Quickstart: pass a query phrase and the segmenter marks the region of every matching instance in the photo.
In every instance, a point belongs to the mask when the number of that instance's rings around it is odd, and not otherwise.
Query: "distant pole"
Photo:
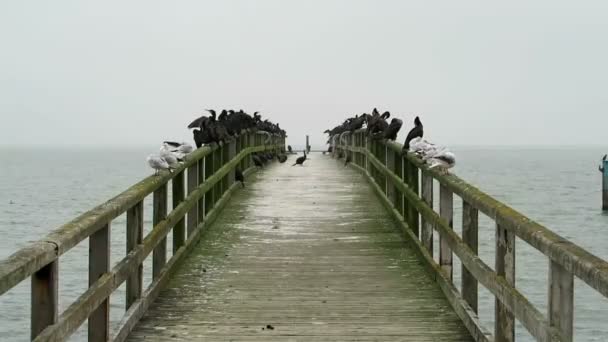
[[[310,153],[309,137],[307,134],[306,137],[306,145],[305,149],[307,153]]]
[[[603,160],[603,164],[600,170],[603,174],[602,186],[603,194],[603,202],[602,206],[603,210],[604,210],[608,211],[608,160]]]

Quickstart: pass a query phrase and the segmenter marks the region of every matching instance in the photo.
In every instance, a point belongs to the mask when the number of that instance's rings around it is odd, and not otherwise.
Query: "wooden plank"
[[[190,194],[195,191],[199,184],[199,162],[198,164],[193,165],[187,169],[187,193]],[[198,224],[199,220],[199,215],[198,211],[199,207],[198,203],[187,213],[187,235],[188,237],[192,235]]]
[[[413,192],[419,196],[419,170],[416,166],[411,163],[407,163],[409,164],[408,172],[409,170],[408,181],[408,185]],[[408,224],[416,236],[420,237],[420,227],[419,214],[416,210],[415,205],[408,205],[409,210],[408,215],[409,219]]]
[[[111,228],[109,222],[105,227],[93,234],[89,239],[89,287],[93,286],[100,278],[110,270],[111,242]],[[103,342],[108,341],[110,325],[110,302],[106,298],[88,318],[88,342]]]
[[[504,278],[510,286],[515,287],[515,238],[514,234],[503,227],[500,224],[496,224],[496,245],[495,270],[497,275]],[[514,315],[499,299],[495,299],[495,338],[496,342],[513,342],[515,339],[515,326]]]
[[[174,177],[172,181],[172,194],[173,210],[184,200],[185,196],[185,177],[183,171]],[[173,254],[184,244],[186,239],[185,222],[185,218],[183,218],[173,227]]]
[[[48,326],[53,324],[57,321],[58,313],[58,260],[56,260],[43,267],[32,275],[31,280],[31,337],[32,341],[37,336]]]
[[[382,206],[359,176],[328,157],[316,156],[304,173],[295,168],[268,167],[254,185],[245,191],[237,191],[214,225],[207,229],[195,251],[186,258],[175,274],[166,291],[162,291],[127,340],[134,341],[150,341],[199,339],[212,340],[262,340],[280,337],[284,340],[345,340],[336,337],[350,335],[350,340],[360,340],[364,337],[379,340],[446,341],[472,341],[471,337],[435,282],[428,275],[414,251],[406,246]],[[332,203],[332,213],[321,209]],[[275,330],[261,330],[271,324]],[[247,218],[233,214],[246,212]],[[310,191],[311,185],[316,186],[315,192]],[[290,191],[283,191],[288,184]]]
[[[463,200],[463,211],[462,217],[463,221],[462,226],[462,238],[464,243],[471,248],[472,252],[477,255],[478,251],[478,210],[474,208],[467,202]],[[461,292],[463,298],[476,313],[478,312],[478,283],[474,276],[469,271],[463,263],[462,268],[462,277]]]
[[[168,205],[167,203],[168,183],[156,190],[153,195],[153,227],[156,227],[160,222],[166,218]],[[152,268],[153,279],[156,279],[160,273],[166,262],[167,254],[167,239],[163,238],[153,252],[153,270]]]
[[[573,275],[557,263],[550,261],[549,268],[549,291],[548,310],[549,324],[560,331],[563,342],[569,342],[573,341],[573,314],[574,292]]]
[[[395,188],[392,182],[389,178],[385,177],[385,185],[384,189],[387,197],[395,206],[396,200],[396,193]],[[385,166],[392,171],[395,167],[395,155],[391,150],[389,154],[389,150],[385,146]]]
[[[421,238],[422,245],[427,249],[431,256],[433,256],[433,224],[422,217]],[[433,179],[427,172],[423,171],[422,174],[422,198],[424,202],[431,208],[433,208]]]
[[[143,223],[144,219],[143,206],[143,200],[127,211],[127,220],[126,229],[127,237],[126,250],[128,254],[141,244],[143,239]],[[143,282],[143,265],[140,264],[136,271],[135,271],[127,278],[126,291],[126,309],[128,310],[135,301],[141,297]]]
[[[440,214],[441,218],[448,222],[450,229],[453,229],[453,194],[447,187],[440,183]],[[449,279],[453,279],[453,270],[452,251],[446,239],[440,234],[439,241],[440,246],[439,251],[439,263],[441,267],[448,276]]]

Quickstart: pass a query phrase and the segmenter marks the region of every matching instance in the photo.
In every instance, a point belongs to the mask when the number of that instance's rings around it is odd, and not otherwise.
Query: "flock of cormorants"
[[[279,124],[275,124],[268,120],[262,120],[262,116],[256,112],[251,116],[242,110],[237,111],[231,110],[222,110],[218,117],[215,110],[207,109],[211,116],[202,116],[191,122],[188,126],[189,129],[193,129],[193,136],[197,149],[205,144],[215,143],[220,144],[230,140],[244,130],[255,130],[267,132],[271,134],[278,134],[282,136],[286,136],[286,132],[280,128]]]
[[[329,152],[332,150],[331,143],[332,137],[338,135],[340,143],[344,143],[342,139],[344,134],[351,133],[366,126],[368,136],[374,139],[383,139],[395,141],[398,133],[403,125],[403,121],[397,118],[393,118],[390,123],[386,120],[392,115],[387,111],[381,114],[375,107],[371,114],[365,113],[347,119],[341,124],[333,128],[325,131],[329,136],[328,144],[330,144]],[[447,172],[447,170],[455,165],[455,155],[445,147],[439,146],[423,139],[424,132],[422,123],[419,117],[415,117],[414,122],[414,126],[409,132],[404,142],[402,152],[404,154],[410,152],[414,154],[430,165],[430,168],[437,168],[442,171]],[[349,163],[350,156],[346,155],[345,166]],[[343,156],[339,154],[340,159]]]
[[[210,116],[200,116],[189,124],[186,128],[193,129],[193,136],[196,147],[200,149],[203,145],[215,143],[221,145],[233,140],[243,131],[254,132],[258,131],[267,133],[269,137],[274,133],[286,138],[286,132],[280,128],[279,123],[275,124],[269,120],[262,120],[262,116],[256,111],[252,116],[241,110],[222,110],[218,117],[215,110],[208,109]],[[159,153],[148,156],[147,161],[150,167],[157,171],[164,170],[171,171],[179,166],[185,156],[194,150],[193,146],[185,142],[179,143],[165,140],[162,145]],[[261,152],[250,155],[255,166],[261,168],[268,162],[276,158],[280,163],[284,163],[288,158],[287,154],[281,151],[280,153],[270,152]],[[244,177],[242,171],[237,168],[235,172],[235,179],[244,186]],[[306,159],[306,153],[304,156],[297,159],[295,165],[302,165]],[[293,154],[291,146],[288,146],[289,154]]]

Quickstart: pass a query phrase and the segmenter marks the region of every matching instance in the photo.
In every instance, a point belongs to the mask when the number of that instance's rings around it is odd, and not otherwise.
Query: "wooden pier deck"
[[[296,157],[281,165],[277,163],[249,177],[246,188],[237,191],[215,222],[180,266],[168,284],[130,335],[128,341],[177,341],[181,340],[212,341],[226,340],[235,341],[467,341],[472,340],[465,326],[453,310],[436,282],[429,277],[420,259],[404,240],[367,182],[360,174],[328,156],[313,154],[303,167],[286,165]]]

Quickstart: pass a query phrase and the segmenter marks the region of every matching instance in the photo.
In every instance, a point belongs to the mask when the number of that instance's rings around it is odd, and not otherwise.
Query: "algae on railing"
[[[350,156],[351,165],[367,177],[371,184],[428,266],[446,296],[475,339],[479,341],[513,341],[515,337],[515,318],[539,341],[573,341],[573,309],[574,291],[573,280],[576,276],[602,295],[608,298],[608,263],[486,194],[452,174],[445,175],[430,169],[418,158],[410,153],[402,155],[402,144],[370,139],[365,129],[331,138],[333,156]],[[515,287],[515,251],[516,239],[523,241],[549,258],[548,312],[545,316]],[[479,210],[496,222],[495,271],[478,257],[478,216]],[[488,289],[495,297],[495,323],[493,336],[481,326],[477,316],[478,282]],[[463,232],[461,237],[453,229],[453,194],[463,198],[462,224]],[[461,292],[456,289],[452,281],[452,256],[457,255],[462,264]],[[438,182],[440,189],[439,214],[433,210],[433,193],[434,179]],[[439,256],[436,262],[433,255],[433,232],[439,233]]]
[[[284,137],[261,132],[244,132],[233,141],[220,146],[215,145],[202,147],[188,155],[182,165],[171,173],[163,172],[156,176],[148,177],[107,202],[96,207],[55,230],[45,237],[19,250],[5,260],[0,261],[0,296],[31,276],[31,339],[35,341],[61,341],[66,339],[88,319],[88,341],[123,341],[154,300],[168,279],[178,262],[197,242],[202,231],[212,223],[227,201],[234,188],[234,171],[237,166],[242,170],[251,170],[252,165],[249,154],[269,150],[284,151]],[[62,313],[58,313],[58,266],[62,255],[87,238],[89,239],[89,288]],[[123,213],[127,215],[126,230],[127,255],[110,269],[110,245],[111,221]],[[126,310],[118,330],[111,335],[109,320],[109,299],[111,294],[126,281]],[[153,197],[153,229],[146,237],[143,232],[143,200],[151,193]],[[152,252],[152,283],[147,289],[143,288],[143,262]],[[167,261],[167,235],[172,231],[173,238],[173,256]],[[167,214],[168,184],[170,180],[172,184],[173,209]]]

